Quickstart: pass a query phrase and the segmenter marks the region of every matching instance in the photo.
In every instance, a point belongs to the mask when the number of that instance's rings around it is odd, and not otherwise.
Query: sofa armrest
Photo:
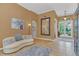
[[[6,46],[11,44],[15,42],[15,41],[14,37],[10,37],[3,39],[3,48]]]

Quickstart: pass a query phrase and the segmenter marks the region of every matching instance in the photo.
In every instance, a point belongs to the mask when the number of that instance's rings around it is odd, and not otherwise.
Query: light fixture
[[[64,20],[66,20],[66,17],[64,17]]]
[[[64,13],[65,17],[64,15],[64,20],[66,20],[66,11],[65,9]]]
[[[28,26],[31,26],[31,24],[28,24]]]
[[[28,24],[29,29],[27,30],[29,30],[28,33],[30,36],[31,32],[31,24]]]

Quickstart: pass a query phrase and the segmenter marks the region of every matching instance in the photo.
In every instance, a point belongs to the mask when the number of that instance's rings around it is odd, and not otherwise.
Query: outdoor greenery
[[[62,18],[60,20],[58,25],[59,26],[59,33],[60,33],[60,35],[63,35],[64,34],[64,29],[66,33],[65,33],[66,35],[71,36],[71,21],[70,18],[67,18],[67,20],[63,20]],[[67,24],[65,25],[65,24]],[[65,26],[65,27],[64,27]]]

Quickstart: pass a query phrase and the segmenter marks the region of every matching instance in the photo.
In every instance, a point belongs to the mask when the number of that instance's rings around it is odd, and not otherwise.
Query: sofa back
[[[26,40],[30,39],[34,39],[32,37],[32,35],[23,35],[23,39],[28,39]]]

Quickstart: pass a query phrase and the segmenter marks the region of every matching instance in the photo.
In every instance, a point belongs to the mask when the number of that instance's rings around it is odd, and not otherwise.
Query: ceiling
[[[25,8],[38,14],[39,14],[49,11],[55,10],[55,11],[58,16],[64,16],[65,14],[64,10],[65,12],[66,10],[66,15],[70,15],[74,13],[75,12],[77,7],[77,3],[20,3],[18,4]]]

